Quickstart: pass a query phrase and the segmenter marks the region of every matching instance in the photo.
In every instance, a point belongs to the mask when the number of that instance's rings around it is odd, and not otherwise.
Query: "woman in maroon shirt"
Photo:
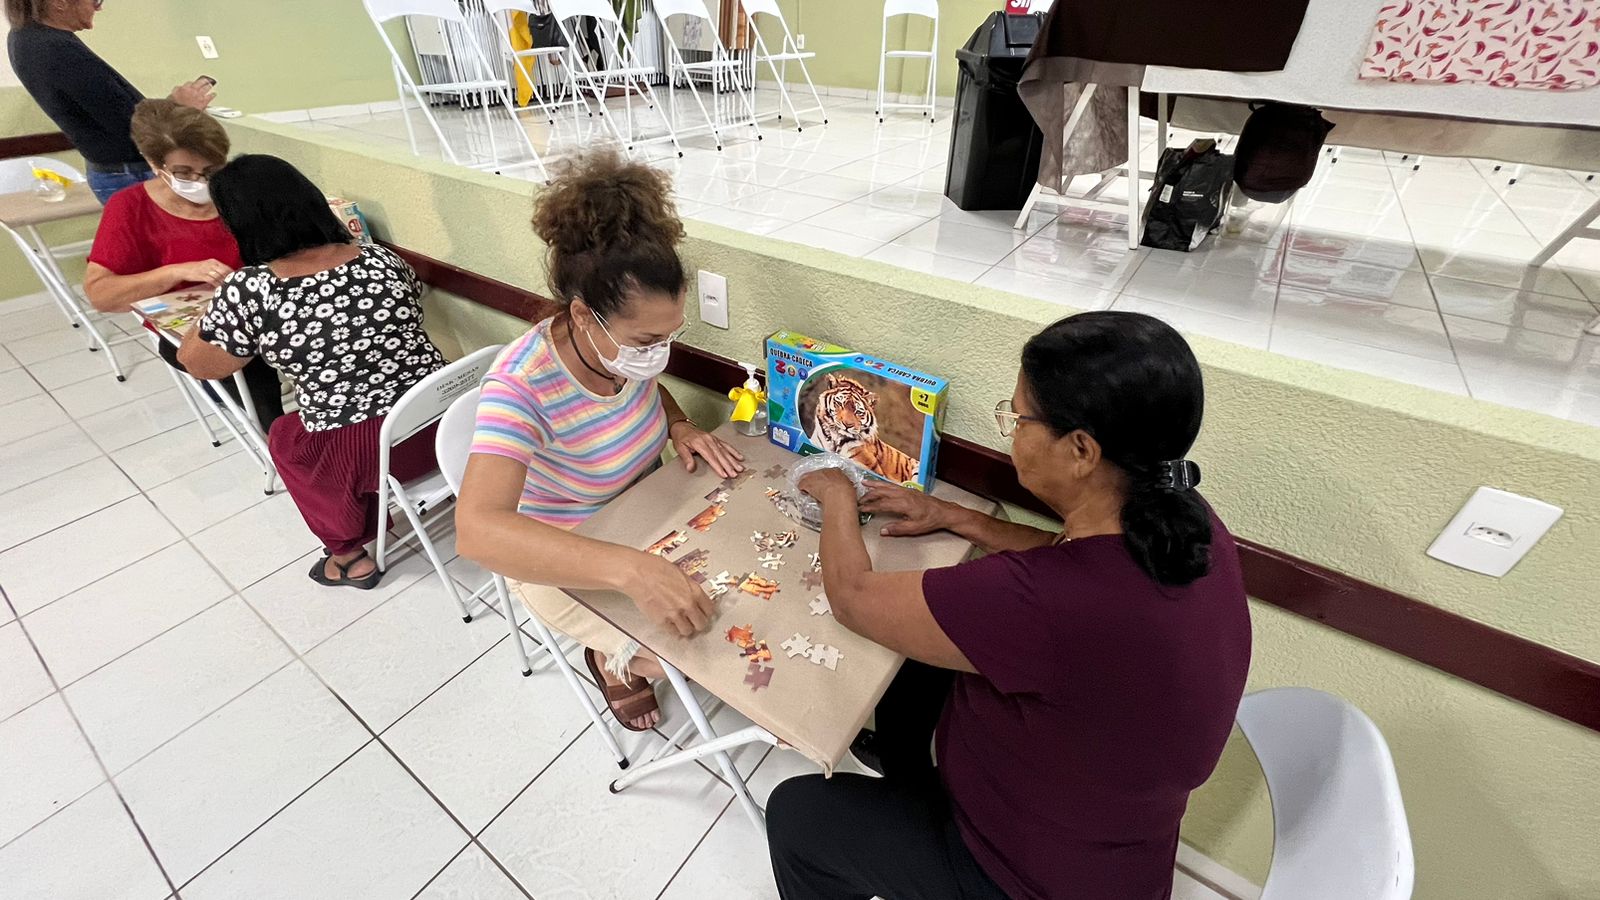
[[[800,484],[824,506],[823,576],[834,615],[848,628],[910,657],[877,709],[877,730],[858,739],[858,756],[881,765],[885,778],[804,776],[781,783],[769,801],[769,839],[776,878],[783,898],[1084,898],[1088,900],[1161,900],[1170,896],[1179,825],[1190,792],[1208,778],[1220,757],[1244,688],[1250,654],[1250,623],[1234,540],[1196,491],[1200,470],[1184,458],[1198,434],[1204,405],[1201,372],[1185,340],[1160,320],[1134,313],[1094,312],[1059,320],[1027,342],[1014,395],[995,408],[1021,483],[1065,522],[1059,535],[1002,521],[897,487],[875,487],[858,508],[895,517],[884,534],[913,535],[944,529],[965,536],[991,555],[969,563],[925,572],[875,572],[861,536],[854,488],[836,469],[815,473]]]

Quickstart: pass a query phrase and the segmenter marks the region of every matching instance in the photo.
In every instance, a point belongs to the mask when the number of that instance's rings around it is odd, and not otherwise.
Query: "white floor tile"
[[[0,307],[0,339],[9,343],[38,335],[71,327],[59,307],[52,303],[24,308],[11,309],[9,303]]]
[[[194,429],[199,440],[200,429],[179,391],[175,388],[141,398],[115,408],[89,416],[79,421],[80,426],[105,450],[113,451],[188,423]]]
[[[54,688],[27,636],[18,622],[12,621],[0,626],[0,722],[5,719],[50,695]]]
[[[719,207],[700,211],[696,217],[697,221],[705,222],[752,234],[769,235],[791,224],[789,220],[731,209]]]
[[[354,897],[401,900],[413,897],[467,842],[467,837],[379,744],[371,743],[182,889],[185,900],[221,900],[244,897],[254,900],[344,900]]]
[[[589,729],[480,836],[483,843],[518,879],[533,896],[601,896],[623,900],[655,898],[732,797],[730,789],[695,765],[664,771],[615,795],[606,789],[618,772],[597,735]],[[659,746],[660,736],[620,733],[619,740],[631,758],[645,758]]]
[[[279,669],[293,657],[265,624],[237,598],[213,606],[66,688],[64,692],[107,767],[116,774]]]
[[[988,264],[976,262],[896,244],[890,243],[868,254],[865,259],[889,263],[899,267],[969,283],[981,276],[992,267]]]
[[[468,846],[417,896],[415,900],[522,900],[526,897],[476,843]]]
[[[1285,259],[1281,281],[1283,285],[1323,293],[1331,293],[1429,310],[1437,308],[1428,277],[1420,271],[1392,268],[1295,252],[1291,251]]]
[[[1250,321],[1271,322],[1277,289],[1274,283],[1252,277],[1202,269],[1197,271],[1167,262],[1164,254],[1160,256],[1153,255],[1142,264],[1123,289],[1123,296],[1132,296]]]
[[[66,355],[28,364],[28,370],[46,389],[53,390],[89,380],[106,379],[102,383],[115,384],[114,377],[110,375],[109,367],[101,357],[103,352],[94,354],[86,354],[81,358],[77,355]],[[111,349],[113,354],[126,372],[153,362],[157,359],[145,342],[129,342],[116,345]]]
[[[483,615],[465,624],[436,578],[424,578],[306,654],[305,659],[372,729],[382,732],[425,697],[507,635],[502,618]]]
[[[460,673],[384,733],[385,742],[471,832],[480,831],[532,781],[592,722],[559,673],[540,653],[529,656],[536,665],[533,676],[522,677],[508,639]],[[504,631],[502,619],[483,622]]]
[[[172,892],[110,784],[100,786],[15,841],[0,848],[0,882],[10,897],[60,900],[162,900]]]
[[[372,737],[301,663],[291,663],[117,776],[117,783],[170,876],[180,884],[187,881],[363,746]]]
[[[239,453],[226,457],[194,470],[148,491],[150,500],[186,535],[194,535],[268,499],[263,489],[264,479],[261,469],[248,454]]]
[[[1116,297],[1115,293],[1095,289],[1084,284],[1065,281],[1001,266],[997,266],[973,282],[981,286],[994,288],[1062,305],[1072,310],[1085,311],[1109,308]]]
[[[0,345],[0,371],[9,371],[17,368],[21,366],[11,354]]]
[[[852,178],[826,173],[809,175],[792,183],[788,188],[794,191],[845,202],[864,198],[874,190],[873,183],[866,179]]]
[[[1438,311],[1321,293],[1286,286],[1280,289],[1275,325],[1310,332],[1329,338],[1356,343],[1448,363],[1454,362],[1455,357]]]
[[[231,595],[231,589],[188,543],[177,543],[25,616],[23,620],[58,683],[66,686]]]
[[[92,378],[52,390],[52,394],[67,413],[75,418],[85,418],[99,412],[119,407],[135,399],[175,389],[173,379],[164,362],[153,356],[146,356],[143,360],[124,368],[127,381],[119,382],[110,377]]]
[[[137,489],[108,458],[100,457],[0,494],[0,509],[7,511],[0,519],[0,549],[10,549],[61,526],[110,506],[137,493]],[[58,566],[67,560],[56,560]]]
[[[728,202],[726,206],[731,209],[784,219],[795,223],[839,204],[837,200],[774,188],[767,188],[761,192]]]
[[[1531,269],[1521,261],[1490,258],[1478,254],[1423,247],[1419,252],[1424,266],[1430,275],[1439,275],[1567,297],[1583,298],[1583,294],[1569,277],[1557,269],[1549,267]]]
[[[1200,248],[1188,253],[1166,250],[1152,250],[1150,258],[1154,261],[1195,272],[1212,272],[1268,281],[1276,280],[1280,274],[1285,254],[1281,245],[1268,245],[1229,238],[1218,238],[1205,242]]]
[[[50,396],[42,394],[37,395],[0,405],[0,445],[9,444],[69,424],[71,419]]]
[[[938,217],[950,210],[959,209],[939,192],[914,188],[909,186],[892,185],[874,191],[864,198],[864,202],[876,208],[926,217]]]
[[[772,237],[779,239],[832,251],[855,257],[863,256],[884,245],[882,241],[834,231],[803,222],[789,225],[772,233]]]
[[[872,206],[864,200],[858,200],[835,207],[806,219],[808,224],[860,237],[882,241],[891,241],[928,221],[927,217],[881,209]]]
[[[1311,255],[1357,263],[1363,263],[1393,268],[1423,269],[1415,247],[1409,240],[1399,241],[1334,234],[1310,228],[1293,230],[1288,239],[1289,248],[1295,253]]]
[[[1112,309],[1139,312],[1159,318],[1186,334],[1197,334],[1263,350],[1267,348],[1271,329],[1271,320],[1253,320],[1229,317],[1212,311],[1124,294],[1113,303]]]
[[[1281,324],[1275,326],[1268,347],[1274,352],[1339,368],[1370,373],[1397,381],[1464,396],[1468,393],[1459,366],[1453,362],[1444,362],[1336,339]]]
[[[110,378],[110,371],[98,354],[90,352],[91,339],[81,329],[73,329],[66,326],[63,319],[62,327],[29,337],[5,340],[5,347],[16,360],[25,366],[68,354],[76,354],[82,365],[99,369]]]
[[[0,443],[0,494],[101,456],[101,450],[74,424],[69,423],[8,443]]]
[[[0,795],[6,798],[0,805],[0,847],[64,809],[105,780],[92,752],[60,697],[51,696],[0,722]]]
[[[0,397],[4,397],[10,400],[18,400],[44,393],[44,389],[31,375],[25,368],[15,368],[0,373]]]
[[[1471,383],[1474,375],[1491,375],[1542,384],[1547,388],[1562,390],[1577,390],[1600,393],[1600,338],[1593,336],[1575,337],[1559,336],[1453,316],[1445,316],[1445,323],[1463,369]]]
[[[777,900],[778,894],[769,859],[766,839],[735,803],[723,812],[705,838],[676,874],[661,896],[661,900],[699,900],[712,897],[743,898],[750,900]]]
[[[143,490],[147,491],[198,470],[212,463],[241,452],[242,446],[219,427],[221,446],[213,447],[196,424],[191,422],[114,451],[114,460],[128,477]],[[263,480],[256,468],[256,475],[249,481],[259,490]]]
[[[1130,279],[1147,257],[1149,250],[1112,249],[1106,244],[1078,244],[1061,242],[1049,234],[1047,228],[1000,262],[999,266],[1106,289],[1118,289]]]
[[[1228,900],[1225,896],[1213,890],[1202,883],[1181,872],[1175,872],[1173,891],[1170,900]]]
[[[1442,313],[1557,335],[1577,337],[1588,323],[1600,315],[1600,310],[1587,301],[1534,293],[1513,288],[1459,280],[1436,275],[1431,281]]]
[[[343,628],[423,578],[437,578],[423,554],[410,554],[398,563],[391,563],[378,587],[368,591],[330,589],[310,580],[308,572],[324,554],[317,549],[246,588],[242,595],[298,653],[305,653]]]
[[[986,268],[999,262],[1027,240],[1027,233],[1015,230],[1004,232],[994,229],[956,223],[940,219],[935,219],[894,240],[891,245],[903,247],[957,260],[983,264]],[[904,265],[908,268],[920,268],[916,259],[909,259]]]
[[[245,588],[317,547],[318,541],[307,528],[299,512],[286,492],[281,491],[273,497],[195,535],[192,542],[235,588]]]
[[[128,499],[0,554],[0,582],[19,614],[25,614],[157,551],[181,538],[178,533],[143,496]],[[88,547],[94,547],[92,554],[83,551]]]

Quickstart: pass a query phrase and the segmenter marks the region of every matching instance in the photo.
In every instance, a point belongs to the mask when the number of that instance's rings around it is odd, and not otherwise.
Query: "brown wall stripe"
[[[5,137],[0,137],[0,159],[7,159],[69,151],[75,148],[63,133],[56,132]]]

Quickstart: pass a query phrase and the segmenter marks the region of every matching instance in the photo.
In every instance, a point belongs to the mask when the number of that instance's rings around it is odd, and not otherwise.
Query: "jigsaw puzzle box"
[[[886,480],[924,491],[932,488],[948,384],[946,380],[792,332],[780,331],[768,337],[766,347],[771,442],[804,456],[828,450],[851,459]]]

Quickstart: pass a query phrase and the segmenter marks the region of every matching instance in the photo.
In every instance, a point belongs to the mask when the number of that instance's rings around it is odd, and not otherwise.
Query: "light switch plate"
[[[212,38],[208,36],[196,36],[196,40],[204,59],[217,59],[219,55]]]
[[[1488,487],[1480,487],[1427,551],[1429,556],[1455,566],[1495,577],[1505,576],[1564,514],[1561,508],[1539,500]]]
[[[700,305],[699,316],[703,323],[723,329],[729,329],[728,293],[726,276],[700,270],[698,274]]]

